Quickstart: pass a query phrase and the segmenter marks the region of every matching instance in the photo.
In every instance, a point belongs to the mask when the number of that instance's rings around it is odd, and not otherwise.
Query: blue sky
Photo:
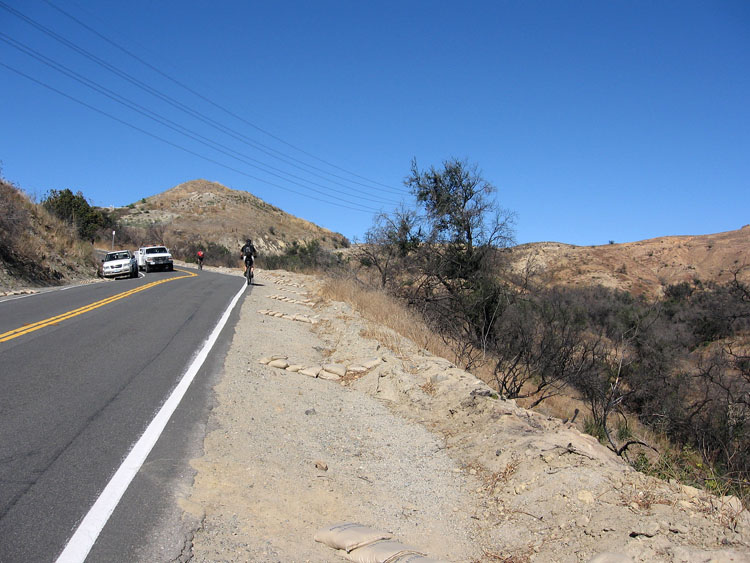
[[[664,235],[705,234],[737,229],[750,222],[750,2],[674,1],[393,1],[161,1],[0,0],[0,158],[3,176],[39,199],[50,189],[71,188],[98,205],[125,205],[191,179],[203,178],[248,191],[286,211],[360,240],[376,213],[413,201],[402,184],[413,157],[423,169],[455,156],[476,164],[497,190],[498,204],[517,213],[516,238],[519,243],[549,240],[581,245],[634,241]],[[40,62],[63,66],[68,76]]]

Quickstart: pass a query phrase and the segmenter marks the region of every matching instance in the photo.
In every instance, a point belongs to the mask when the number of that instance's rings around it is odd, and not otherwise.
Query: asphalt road
[[[150,273],[144,277],[59,289],[18,299],[0,300],[0,563],[55,561],[79,523],[182,376],[244,280],[238,277],[187,269],[183,271]],[[165,529],[165,522],[174,520],[174,487],[191,479],[187,459],[198,452],[211,399],[210,389],[220,367],[236,318],[235,312],[165,431],[94,546],[87,561],[167,560],[144,550],[169,551],[180,537],[168,537],[165,544],[144,547],[156,526]]]

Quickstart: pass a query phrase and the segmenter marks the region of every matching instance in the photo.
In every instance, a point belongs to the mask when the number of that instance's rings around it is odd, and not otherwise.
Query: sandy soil
[[[342,561],[345,554],[313,540],[317,530],[337,522],[353,521],[387,532],[431,557],[456,562],[493,561],[517,562],[640,561],[698,562],[750,561],[750,518],[733,497],[716,498],[691,488],[659,481],[637,473],[591,438],[556,419],[527,411],[499,398],[480,380],[402,340],[398,357],[380,343],[361,336],[368,324],[346,305],[316,298],[317,280],[308,276],[258,271],[252,292],[244,301],[217,395],[203,457],[192,461],[197,473],[192,490],[181,501],[187,516],[201,520],[185,559],[202,562],[235,561]]]

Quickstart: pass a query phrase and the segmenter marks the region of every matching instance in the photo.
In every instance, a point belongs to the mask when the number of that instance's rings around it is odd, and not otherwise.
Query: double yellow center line
[[[104,299],[53,317],[30,324],[24,325],[16,329],[0,334],[0,343],[5,342],[48,326],[55,325],[61,322],[93,310],[108,304],[130,296],[134,294],[162,284],[186,278],[198,276],[197,274],[184,271],[178,269],[186,275],[169,278],[149,283],[139,287]]]

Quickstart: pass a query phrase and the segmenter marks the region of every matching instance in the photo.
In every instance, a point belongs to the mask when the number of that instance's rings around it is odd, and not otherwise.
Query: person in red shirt
[[[197,257],[199,269],[202,270],[204,255],[204,254],[203,250],[198,250],[197,253]]]

